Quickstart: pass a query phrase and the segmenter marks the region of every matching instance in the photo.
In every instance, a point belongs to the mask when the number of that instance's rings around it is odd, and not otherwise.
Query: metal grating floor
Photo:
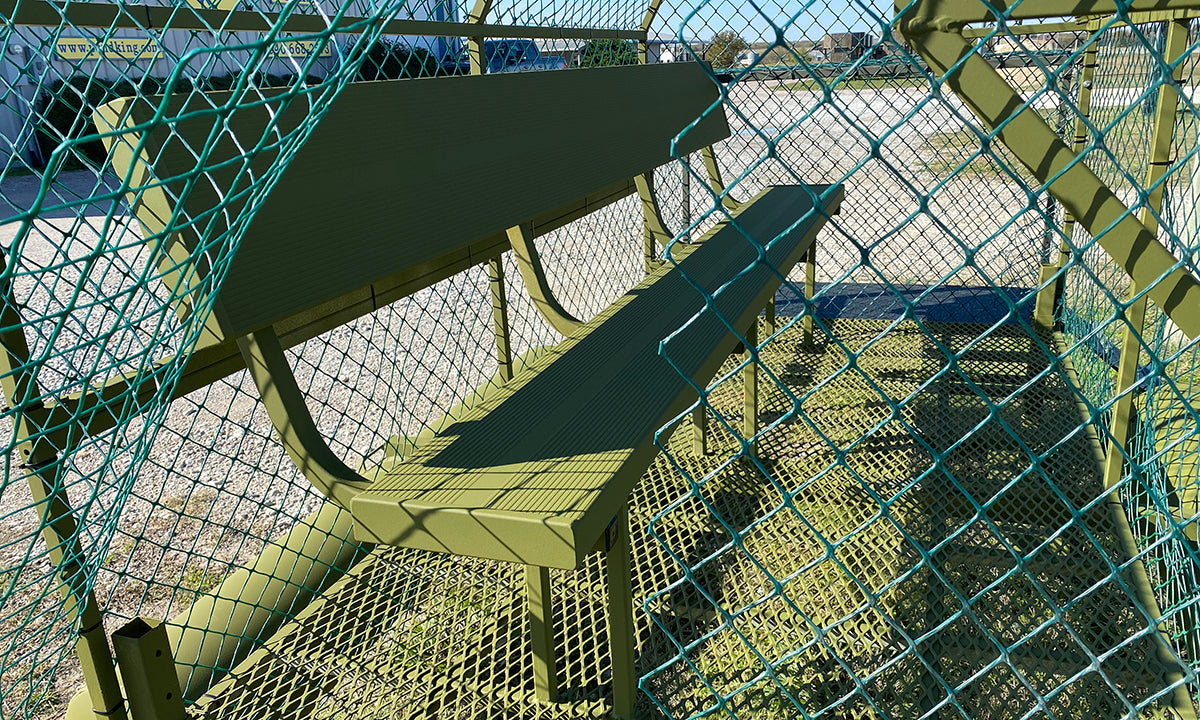
[[[692,455],[690,426],[680,427],[639,488],[633,504],[635,596],[648,599],[648,613],[637,611],[638,665],[645,691],[677,718],[712,712],[718,717],[799,717],[794,703],[827,717],[1118,718],[1137,708],[1141,717],[1193,715],[1185,694],[1167,690],[1178,676],[1131,600],[1136,572],[1112,573],[1128,556],[1101,488],[1094,435],[1079,426],[1081,414],[1062,370],[1031,380],[1049,365],[1035,340],[1011,324],[990,332],[980,325],[899,322],[830,320],[833,337],[806,348],[791,329],[764,351],[760,381],[763,425],[784,417],[792,403],[769,376],[775,375],[796,397],[821,386],[760,442],[760,459],[776,483],[743,458],[726,465],[737,447],[716,421],[709,455]],[[385,547],[374,552],[190,710],[196,718],[573,718],[606,716],[609,680],[601,556],[579,572],[553,571],[559,666],[565,700],[554,705],[536,703],[524,623],[523,573],[518,566]],[[731,426],[740,427],[740,379],[734,378],[711,395],[712,406]],[[648,718],[662,715],[644,693],[638,711]],[[701,482],[694,494],[672,460]],[[949,368],[941,347],[966,354]],[[852,367],[840,345],[858,354]],[[699,567],[687,580],[681,563]],[[1051,481],[1031,467],[1035,456]]]

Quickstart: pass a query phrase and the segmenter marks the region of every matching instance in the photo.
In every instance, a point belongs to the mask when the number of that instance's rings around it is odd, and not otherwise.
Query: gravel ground
[[[846,203],[821,240],[819,266],[822,280],[929,282],[948,275],[961,284],[1030,284],[1035,275],[1042,220],[1023,193],[985,158],[948,180],[972,155],[961,147],[965,112],[959,104],[912,91],[880,90],[847,91],[826,104],[817,93],[782,91],[768,83],[742,83],[731,92],[731,138],[719,151],[736,196],[748,197],[766,184],[846,180]],[[109,633],[131,616],[170,617],[319,503],[279,448],[252,386],[241,373],[173,402],[161,422],[136,420],[81,448],[73,461],[68,493],[84,517],[87,552]],[[322,431],[352,459],[377,458],[388,437],[412,434],[495,373],[487,276],[479,267],[293,350],[294,368]],[[137,230],[117,206],[114,223],[103,223],[113,200],[93,200],[108,190],[87,172],[63,173],[44,206],[69,205],[41,213],[15,262],[24,272],[14,288],[28,318],[48,307],[62,312],[62,337],[97,336],[129,318],[151,313],[161,300],[148,292],[133,293],[128,276],[146,265]],[[8,581],[0,613],[0,685],[4,716],[56,717],[80,684],[67,627],[55,586],[20,469],[10,465],[0,497],[0,577]],[[641,276],[641,236],[636,203],[630,198],[541,240],[547,267],[569,310],[589,317]],[[106,343],[73,346],[52,358],[40,379],[44,388],[69,391],[71,374],[97,379],[89,366],[124,363],[150,347],[165,353],[173,344],[143,327],[111,336]],[[507,282],[516,352],[555,342],[556,335],[537,317],[510,260]],[[67,314],[62,306],[75,282],[51,284],[47,277],[73,278],[89,262],[83,298],[126,293],[131,304],[120,311],[83,303]],[[25,210],[37,194],[37,177],[16,177],[0,184],[0,214]],[[660,170],[659,189],[670,222],[683,226],[679,166]],[[691,182],[691,218],[698,233],[721,217],[703,185]],[[27,328],[35,354],[47,350],[38,339],[51,333],[45,321]],[[20,223],[0,224],[0,246],[10,248]],[[139,446],[150,446],[145,464],[130,464]]]

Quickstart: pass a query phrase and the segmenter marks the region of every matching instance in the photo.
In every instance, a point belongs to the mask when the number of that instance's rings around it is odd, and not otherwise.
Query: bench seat
[[[546,567],[577,568],[624,504],[655,454],[654,433],[694,401],[696,393],[689,381],[706,384],[738,342],[720,318],[748,327],[781,284],[772,267],[785,274],[810,248],[826,216],[837,212],[842,198],[841,186],[770,186],[693,245],[676,244],[671,252],[678,266],[665,265],[459,421],[444,429],[411,459],[378,475],[351,503],[357,539]],[[701,296],[692,282],[714,298],[714,311],[700,314],[659,351],[660,340],[679,329],[702,308]],[[755,263],[757,250],[742,232],[761,242],[774,238],[763,262]],[[814,211],[813,192],[820,196],[820,207]]]
[[[655,435],[688,407],[715,373],[775,294],[782,276],[811,250],[820,227],[841,206],[841,187],[772,186],[744,204],[727,199],[710,145],[730,136],[719,89],[708,70],[694,62],[536,73],[355,84],[327,103],[324,96],[250,90],[108,103],[96,112],[119,177],[184,318],[211,304],[202,345],[220,348],[235,342],[285,450],[315,487],[352,515],[357,539],[524,564],[535,694],[547,702],[558,697],[549,568],[576,569],[593,550],[604,550],[614,717],[631,718],[637,689],[633,652],[628,521],[628,497],[655,456]],[[417,443],[413,455],[370,468],[350,468],[319,431],[285,350],[297,337],[290,327],[344,323],[475,264],[488,264],[498,359],[505,382],[449,427]],[[534,240],[538,235],[629,194],[635,188],[642,203],[648,277],[625,296],[586,324],[569,315],[551,292]],[[732,216],[692,244],[671,244],[653,187],[653,169],[697,151],[703,155],[712,190]],[[509,247],[537,311],[566,339],[527,371],[513,378],[501,254]],[[611,109],[639,107],[636,123],[612,122]],[[223,277],[209,276],[213,255],[232,253]],[[670,262],[656,267],[656,248],[670,246]],[[479,109],[503,107],[480,127]]]

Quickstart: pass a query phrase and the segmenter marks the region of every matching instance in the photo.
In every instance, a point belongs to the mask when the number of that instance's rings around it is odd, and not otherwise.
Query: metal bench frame
[[[637,288],[642,292],[666,278],[689,281],[686,260],[724,232],[753,253],[730,266],[732,273],[752,267],[739,292],[725,292],[731,317],[751,329],[789,268],[806,255],[811,263],[816,231],[841,202],[841,188],[803,189],[806,201],[789,208],[772,201],[737,203],[726,195],[710,146],[730,134],[722,112],[705,112],[720,102],[717,89],[699,66],[682,64],[520,75],[374,83],[346,89],[291,162],[246,232],[176,396],[248,366],[289,453],[306,476],[337,506],[350,509],[374,483],[337,459],[316,430],[283,350],[477,264],[490,263],[498,309],[496,327],[501,379],[512,379],[500,253],[513,248],[523,281],[546,321],[575,344],[603,325],[608,312],[586,324],[567,314],[549,287],[533,239],[635,191],[641,199],[646,227],[648,279]],[[536,193],[500,193],[490,207],[455,208],[455,222],[447,226],[444,206],[425,216],[404,215],[404,237],[418,242],[399,251],[380,241],[380,213],[356,213],[352,202],[314,202],[339,184],[325,177],[332,141],[363,122],[423,121],[412,109],[438,102],[475,108],[519,96],[530,107],[573,89],[580,103],[589,98],[611,106],[631,97],[653,97],[662,110],[618,138],[604,137],[604,118],[579,130],[571,155],[591,147],[583,180],[541,186]],[[229,118],[229,130],[208,147],[209,168],[196,168],[192,143],[212,143],[214,115],[202,115],[164,127],[153,123],[156,99],[112,102],[97,112],[97,124],[115,131],[106,137],[117,172],[134,189],[129,203],[148,235],[166,239],[162,263],[184,262],[194,281],[204,273],[197,260],[200,219],[218,204],[236,218],[244,208],[217,197],[235,195],[239,180],[221,177],[220,163],[239,156],[243,141],[258,142],[308,110],[294,101],[275,116],[240,106]],[[635,693],[626,486],[588,515],[584,544],[573,550],[577,558],[594,550],[609,552],[608,596],[613,658],[614,716],[631,717]],[[676,245],[669,265],[652,257],[671,242],[653,190],[652,170],[673,156],[701,150],[713,189],[734,216],[693,245]],[[195,694],[158,664],[138,662],[154,649],[201,656],[211,633],[175,633],[169,644],[164,627],[134,622],[113,637],[130,704],[160,707],[167,687],[170,707]],[[535,682],[539,698],[553,701],[556,691],[547,565],[570,566],[557,562],[526,564]],[[709,311],[703,331],[720,337],[704,354],[704,370],[685,378],[669,405],[672,414],[695,382],[704,382],[737,344],[755,345],[754,332],[730,333],[721,317]],[[104,397],[130,392],[133,379],[117,378],[77,398],[64,398],[41,424],[53,427],[56,411],[78,416],[103,405]],[[297,252],[294,231],[327,218],[348,224],[352,247],[321,252],[319,232]],[[363,147],[357,162],[403,150],[417,168],[447,161],[447,143],[398,147]],[[658,414],[622,475],[637,479],[662,419]],[[188,114],[187,103],[230,104],[229,92],[165,100],[171,116]],[[418,186],[382,171],[375,179],[384,193],[403,197]],[[456,160],[486,171],[493,158],[475,148],[460,148]],[[325,510],[310,519],[317,529],[344,527],[347,514]],[[251,155],[251,168],[269,167],[280,149],[260,145]],[[563,352],[536,365],[511,387],[519,387],[570,352]],[[754,263],[760,250],[749,239],[768,244],[770,264]],[[754,436],[753,390],[747,393],[749,439]],[[449,247],[429,234],[439,228],[457,238]],[[103,414],[92,413],[89,431],[104,429]],[[377,539],[379,526],[366,530],[359,521],[355,533]],[[749,220],[771,207],[770,217],[756,228]],[[340,552],[334,564],[354,562],[355,551]],[[283,554],[300,550],[286,538],[277,546]],[[513,117],[509,127],[518,131],[529,117]],[[229,229],[206,226],[209,237]],[[722,276],[710,292],[734,279]],[[230,578],[246,587],[256,580]],[[753,387],[753,362],[745,376]],[[483,399],[484,415],[495,405]],[[546,143],[542,134],[525,142]],[[379,204],[386,194],[364,199]],[[176,311],[191,312],[186,300]]]

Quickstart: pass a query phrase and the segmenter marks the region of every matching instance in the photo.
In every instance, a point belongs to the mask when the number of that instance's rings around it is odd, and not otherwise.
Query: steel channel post
[[[41,529],[51,563],[55,566],[67,615],[77,629],[75,647],[95,718],[122,720],[126,717],[125,702],[117,680],[115,664],[103,625],[103,620],[94,592],[89,588],[83,562],[85,556],[78,540],[78,524],[67,498],[62,479],[62,452],[68,453],[70,448],[56,448],[47,439],[49,411],[39,397],[35,372],[31,370],[30,353],[19,312],[11,291],[11,280],[6,276],[0,291],[3,307],[0,311],[0,382],[8,405],[16,410],[13,417],[18,452],[41,522]],[[0,253],[0,275],[6,275],[7,265],[4,255]]]
[[[1083,51],[1079,79],[1079,91],[1077,101],[1077,111],[1071,150],[1077,154],[1081,152],[1087,143],[1088,135],[1086,120],[1090,115],[1095,72],[1098,64],[1098,43],[1092,36],[1100,27],[1100,19],[1092,19],[1087,24],[1089,40]],[[1055,312],[1065,297],[1065,273],[1058,275],[1054,282],[1040,290],[1036,299],[1035,322],[1047,329],[1052,328]],[[1076,222],[1071,212],[1064,209],[1061,241],[1056,262],[1044,266],[1040,280],[1044,284],[1067,266],[1072,253],[1069,241],[1072,236]]]
[[[488,261],[489,285],[492,299],[493,323],[500,378],[505,381],[511,380],[514,375],[514,368],[511,347],[511,339],[502,255],[497,255]],[[486,63],[484,39],[481,35],[468,36],[468,52],[470,64],[470,75],[483,75],[486,70]],[[492,6],[492,0],[477,0],[467,19],[467,24],[478,25],[484,24]]]
[[[618,720],[633,720],[638,681],[635,664],[636,660],[633,609],[633,591],[631,565],[632,559],[629,511],[627,504],[622,507],[615,521],[616,537],[608,551],[606,559],[606,574],[613,691],[612,717]]]
[[[1116,487],[1124,471],[1126,457],[1130,450],[1128,445],[1135,393],[1129,390],[1135,384],[1148,300],[1137,283],[1131,281],[1129,291],[1130,303],[1123,314],[1127,323],[1123,333],[1115,392],[1118,397],[1112,409],[1110,429],[1111,437],[1104,467],[1104,485],[1107,490]],[[1154,234],[1158,231],[1157,215],[1161,210],[1164,197],[1164,185],[1157,186],[1171,161],[1176,114],[1178,109],[1178,85],[1165,83],[1160,88],[1154,121],[1150,157],[1143,187],[1152,188],[1141,214],[1141,222]],[[1187,48],[1189,20],[1176,18],[1168,23],[1163,61],[1168,65],[1177,62]],[[1174,71],[1176,83],[1181,81],[1182,63]]]
[[[814,326],[815,304],[813,300],[816,290],[816,243],[814,242],[805,255],[805,316],[803,320],[803,344],[810,347],[814,341]]]
[[[552,599],[549,568],[536,566],[525,566],[527,615],[532,648],[531,656],[534,677],[535,697],[543,702],[557,702],[559,695],[559,683],[555,653]]]
[[[488,267],[489,284],[491,292],[494,330],[496,345],[499,377],[506,382],[514,377],[514,367],[512,355],[510,329],[507,310],[508,306],[505,287],[505,280],[502,255],[497,255],[489,260]]]
[[[754,438],[758,431],[757,420],[759,405],[757,378],[757,362],[755,358],[758,341],[758,320],[756,316],[747,331],[743,360],[747,363],[743,369],[744,400],[743,409],[743,432],[748,448],[749,455],[753,457],[757,455],[757,451]]]
[[[1200,338],[1200,280],[1190,273],[1157,238],[1041,118],[960,33],[962,18],[929,17],[939,9],[936,1],[897,21],[902,33],[920,55],[973,112],[1049,190],[1095,238],[1097,242],[1134,281],[1148,288],[1147,293],[1188,338]]]

